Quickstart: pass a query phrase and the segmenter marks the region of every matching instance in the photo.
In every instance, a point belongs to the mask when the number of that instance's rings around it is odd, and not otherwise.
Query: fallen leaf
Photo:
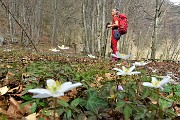
[[[22,116],[23,115],[9,113],[6,111],[0,108],[0,113],[5,115],[8,119],[9,120],[14,120],[18,118],[21,118]]]
[[[61,96],[58,98],[67,102],[70,100],[70,97],[66,95],[67,96]]]
[[[177,115],[180,116],[180,107],[176,106],[174,107]]]
[[[8,91],[8,90],[7,86],[3,86],[5,87],[0,88],[0,92],[2,96],[3,95],[7,93]]]
[[[22,85],[18,85],[18,86],[9,90],[8,91],[8,92],[13,93],[20,93],[24,90],[23,89]]]
[[[24,111],[21,107],[20,109],[20,104],[12,97],[9,98],[10,106],[7,111],[8,112],[13,114],[13,113],[18,113],[20,112],[23,116],[26,112],[27,111]],[[12,110],[14,112],[12,113]]]
[[[23,120],[36,120],[37,113],[36,115],[36,113],[32,113],[34,114],[31,114],[24,118],[26,119]]]

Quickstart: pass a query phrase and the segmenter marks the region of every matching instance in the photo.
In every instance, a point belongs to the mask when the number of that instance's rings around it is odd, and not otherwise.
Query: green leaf
[[[149,96],[150,94],[150,90],[146,90],[145,93],[144,91],[141,98],[143,99]]]
[[[79,105],[80,101],[80,100],[81,99],[77,98],[75,99],[71,102],[71,106],[74,106],[75,107]]]
[[[123,112],[124,116],[124,118],[125,120],[129,120],[130,115],[131,117],[132,112],[132,108],[128,105],[126,105]]]
[[[168,117],[174,118],[177,114],[175,113],[173,109],[166,109],[164,112],[166,113]]]
[[[177,91],[175,92],[180,91],[180,85],[176,85],[175,87],[174,85],[174,91]]]
[[[78,119],[76,120],[85,120],[86,119],[86,115],[82,113],[80,114],[78,114]]]
[[[176,95],[180,97],[180,92],[174,92],[175,94]]]
[[[32,102],[33,101],[29,101],[22,103],[20,106],[20,108],[22,108],[26,105]]]
[[[50,116],[50,111],[48,110],[43,110],[43,114],[46,116]]]
[[[68,103],[63,100],[58,100],[58,102],[61,106],[66,107],[70,106],[69,105]]]
[[[86,119],[89,120],[97,120],[97,118],[94,114],[94,116],[90,116]]]
[[[94,111],[92,112],[97,112],[97,108],[101,109],[105,108],[108,104],[105,100],[98,97],[96,92],[95,91],[92,91],[88,92],[88,99],[85,106],[87,110]]]
[[[172,105],[173,100],[169,99],[159,99],[159,102],[160,108],[164,109],[167,108],[171,107]]]
[[[138,113],[136,114],[134,119],[137,120],[139,120],[145,117],[145,114],[143,113]]]
[[[80,103],[79,104],[79,105],[84,106],[86,105],[86,100],[79,98]]]
[[[44,118],[40,118],[37,120],[44,120]]]
[[[163,92],[164,92],[168,93],[172,91],[172,86],[168,85],[164,87]]]
[[[37,106],[36,102],[34,102],[31,107],[31,113],[34,113],[36,110]]]
[[[25,96],[21,96],[21,98],[27,101],[32,100],[32,96],[28,95],[23,95]]]
[[[69,109],[66,113],[67,118],[70,119],[72,116],[72,111],[70,110]]]
[[[39,102],[38,105],[44,107],[46,107],[48,104],[45,102]]]
[[[135,97],[135,93],[134,88],[129,88],[129,95],[133,97]]]
[[[118,102],[118,103],[115,109],[116,110],[118,110],[124,106],[126,102],[122,101]]]

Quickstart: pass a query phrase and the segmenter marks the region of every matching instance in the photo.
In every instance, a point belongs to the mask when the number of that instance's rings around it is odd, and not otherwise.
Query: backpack
[[[127,17],[125,14],[119,14],[118,18],[119,16],[118,25],[119,25],[118,28],[120,34],[123,35],[127,33],[128,24]]]

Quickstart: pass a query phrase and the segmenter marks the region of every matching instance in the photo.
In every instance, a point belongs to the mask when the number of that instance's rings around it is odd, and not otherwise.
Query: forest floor
[[[1,93],[0,98],[0,108],[1,118],[4,120],[9,119],[7,120],[23,119],[30,120],[39,118],[43,118],[40,120],[49,120],[52,114],[47,115],[42,112],[42,108],[46,106],[40,106],[39,103],[32,109],[34,104],[32,99],[28,99],[21,97],[27,94],[28,91],[24,92],[28,86],[29,83],[33,84],[39,82],[43,79],[43,84],[45,79],[49,78],[50,76],[55,79],[62,79],[59,77],[65,76],[68,78],[65,79],[79,79],[80,82],[82,78],[85,79],[94,79],[93,81],[89,82],[89,86],[93,87],[99,84],[98,81],[105,77],[108,79],[114,79],[115,77],[114,72],[102,72],[102,68],[106,71],[112,70],[114,66],[119,63],[121,67],[122,66],[130,67],[130,64],[139,60],[124,60],[117,62],[110,62],[109,59],[110,58],[102,60],[89,58],[87,55],[78,54],[80,53],[75,53],[73,49],[67,50],[61,50],[57,52],[53,52],[49,50],[52,47],[48,46],[41,45],[37,47],[39,53],[38,53],[31,49],[28,50],[28,48],[21,48],[17,45],[9,46],[11,45],[5,45],[0,48],[0,83],[1,81],[0,90]],[[140,70],[144,69],[146,76],[158,75],[159,76],[165,76],[169,75],[174,80],[176,84],[180,84],[180,63],[172,61],[149,61],[150,63],[143,67],[139,67],[135,70]],[[77,98],[77,91],[72,91],[64,97],[58,98],[65,100],[70,101],[72,96]],[[180,103],[178,99],[173,107],[177,115],[180,115]],[[60,63],[63,70],[58,75],[52,72],[60,69],[57,64]],[[108,113],[111,117],[107,120],[119,119],[123,117],[118,118],[114,118],[112,114],[110,109]],[[84,76],[77,77],[78,72],[86,72]],[[75,67],[77,74],[75,73],[71,73],[74,69],[74,67],[72,68],[67,67],[68,65]],[[22,108],[21,104],[30,100],[29,104],[27,104]],[[97,67],[97,69],[91,68],[92,66]],[[52,108],[52,103],[50,103],[49,107]],[[72,76],[72,74],[76,77],[68,77],[67,76]],[[29,79],[34,79],[37,81],[32,81]],[[86,120],[88,115],[83,118]],[[6,85],[8,89],[3,88]],[[84,69],[84,65],[88,67]],[[23,49],[25,49],[29,52],[27,52]],[[47,70],[49,74],[46,74]],[[89,76],[93,74],[93,77]],[[32,113],[38,113],[36,114],[30,114]],[[58,116],[57,119],[61,119]],[[66,64],[67,66],[62,66]],[[79,90],[82,92],[82,89]],[[52,66],[50,65],[52,62]],[[68,71],[67,73],[64,71]],[[78,64],[78,66],[75,65]]]

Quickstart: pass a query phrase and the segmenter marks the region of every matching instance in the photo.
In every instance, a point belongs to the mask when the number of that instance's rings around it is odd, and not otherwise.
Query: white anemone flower
[[[72,82],[66,82],[62,84],[60,84],[60,82],[52,80],[54,79],[49,79],[46,81],[47,85],[47,89],[39,88],[33,89],[29,89],[28,92],[35,94],[33,97],[34,98],[40,98],[55,97],[64,96],[64,92],[66,92],[72,89],[82,85],[83,84],[79,83],[72,84]]]
[[[61,50],[58,50],[55,48],[51,49],[48,49],[54,52],[57,52]]]
[[[133,56],[131,55],[120,54],[119,52],[116,52],[116,54],[111,54],[112,57],[120,58],[125,60]]]
[[[142,62],[136,62],[132,64],[135,66],[146,66],[144,65],[148,64],[148,62],[140,61]]]
[[[118,75],[123,75],[121,76],[130,75],[136,75],[141,73],[142,72],[133,71],[135,68],[135,66],[130,67],[129,69],[124,66],[122,66],[122,70],[117,68],[112,68],[117,71],[118,71],[117,74]]]
[[[163,89],[163,87],[162,86],[170,82],[171,82],[171,77],[167,76],[165,77],[160,81],[156,79],[158,78],[154,77],[152,77],[152,81],[150,82],[143,82],[143,84],[141,85],[149,87],[160,88],[162,91]]]
[[[91,58],[96,58],[96,56],[94,56],[91,54],[86,55]]]
[[[69,47],[65,47],[63,44],[62,46],[58,46],[60,49],[65,50],[69,49]]]

